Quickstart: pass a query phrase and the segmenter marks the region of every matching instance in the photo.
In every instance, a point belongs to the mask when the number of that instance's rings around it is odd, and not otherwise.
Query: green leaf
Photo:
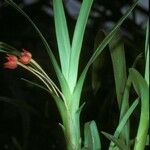
[[[63,5],[62,0],[53,0],[54,16],[56,32],[57,43],[58,43],[59,54],[61,65],[62,71],[67,81],[68,77],[69,66],[70,56],[70,50],[71,52],[70,41],[68,31],[66,20],[65,16],[64,9]]]
[[[70,60],[69,77],[69,81],[68,81],[70,89],[72,93],[76,84],[78,73],[79,57],[80,57],[81,49],[83,41],[83,37],[84,35],[85,29],[87,22],[90,11],[93,1],[94,0],[83,0],[83,1],[78,18],[75,28],[74,34],[73,37],[71,52]]]
[[[149,88],[146,81],[145,80],[139,72],[132,68],[129,71],[134,88],[141,100],[141,110],[139,126],[138,125],[138,130],[135,142],[134,149],[134,150],[141,149],[139,150],[144,150],[146,142],[148,132],[149,124]]]
[[[135,109],[139,102],[138,100],[135,100],[128,110],[122,118],[118,126],[117,127],[117,128],[114,134],[115,137],[118,138],[125,125],[129,119],[129,118]]]
[[[75,104],[73,105],[75,106],[79,104],[79,100],[80,98],[83,85],[87,72],[90,66],[96,59],[103,50],[107,45],[114,37],[118,31],[119,29],[119,28],[123,22],[129,15],[135,7],[136,6],[138,1],[136,1],[129,9],[125,14],[118,22],[117,24],[113,29],[100,44],[94,53],[91,58],[88,62],[81,75],[80,76],[73,93],[74,97],[76,97],[76,101],[73,103],[77,103]]]
[[[114,136],[105,132],[102,132],[102,135],[103,133],[105,137],[106,137],[111,141],[121,150],[129,150],[127,146],[123,143],[124,142]],[[115,148],[114,147],[114,149],[115,149]]]
[[[149,22],[148,20],[147,27],[146,35],[145,46],[145,57],[146,61],[145,72],[145,80],[147,81],[148,87],[149,85]]]
[[[101,150],[101,148],[100,139],[97,127],[95,121],[93,121],[85,123],[84,130],[84,149],[91,150]]]
[[[122,41],[120,36],[118,32],[109,44],[110,50],[110,51],[113,67],[115,81],[116,89],[117,98],[119,107],[120,108],[121,106],[123,94],[124,91],[127,78],[126,75],[126,64],[125,57],[124,46],[123,41]]]
[[[120,123],[122,119],[128,110],[129,108],[129,93],[131,85],[131,81],[130,76],[129,76],[126,82],[126,84],[123,94],[123,95],[120,111],[119,121]],[[128,120],[124,127],[124,128],[121,132],[120,138],[124,140],[127,145],[128,146],[129,146],[130,136],[129,137],[130,132],[129,134],[130,130],[130,124],[129,120]]]
[[[147,23],[146,33],[145,46],[145,56],[146,58],[147,54],[149,47],[149,19]]]
[[[125,89],[123,93],[123,96],[121,106],[120,115],[119,122],[120,122],[127,111],[128,111],[129,107],[129,95],[131,84],[131,78],[129,74],[127,81],[126,80],[126,84]],[[130,138],[129,133],[130,135],[129,131],[130,133],[130,124],[129,120],[128,120],[125,126],[124,127],[124,128],[121,132],[120,137],[123,141],[124,140],[128,147],[130,147]],[[136,58],[132,66],[135,67],[139,59],[142,58],[142,54],[139,54]]]
[[[145,79],[149,87],[149,50],[148,48],[147,57],[146,55],[146,60],[145,73]]]

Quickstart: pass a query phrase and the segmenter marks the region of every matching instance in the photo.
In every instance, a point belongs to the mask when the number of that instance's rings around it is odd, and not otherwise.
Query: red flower
[[[6,60],[7,58],[7,62],[5,63],[4,64],[4,68],[13,69],[15,69],[17,66],[17,62],[18,60],[16,56],[12,55],[7,55]]]
[[[23,64],[28,64],[30,61],[32,57],[32,54],[26,50],[24,48],[23,51],[21,54],[19,61],[20,62]]]

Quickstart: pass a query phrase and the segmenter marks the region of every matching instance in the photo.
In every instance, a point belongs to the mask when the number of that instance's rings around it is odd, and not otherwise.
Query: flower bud
[[[21,54],[19,61],[20,62],[23,64],[25,64],[25,65],[29,63],[32,57],[32,54],[26,50],[24,48],[23,51]]]
[[[17,62],[18,60],[16,56],[12,55],[7,55],[6,60],[7,58],[7,62],[5,63],[4,64],[4,68],[13,69],[17,68]]]

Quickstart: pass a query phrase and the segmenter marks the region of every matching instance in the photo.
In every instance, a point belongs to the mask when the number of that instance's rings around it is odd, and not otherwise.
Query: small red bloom
[[[12,55],[7,55],[6,60],[7,58],[7,62],[5,63],[4,64],[4,68],[13,69],[17,68],[17,62],[18,60],[16,56]]]
[[[32,54],[26,50],[24,48],[23,51],[21,54],[19,61],[20,62],[23,64],[28,64],[30,61],[32,57]]]

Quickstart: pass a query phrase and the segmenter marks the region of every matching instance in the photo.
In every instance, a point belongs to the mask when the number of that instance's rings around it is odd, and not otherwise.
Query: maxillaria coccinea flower
[[[6,64],[5,62],[4,64],[4,68],[12,69],[16,69],[18,65],[18,61],[19,62],[25,65],[29,63],[32,57],[32,54],[26,50],[24,48],[23,51],[20,56],[18,60],[17,56],[8,54],[6,58],[7,60]]]
[[[4,68],[13,69],[17,68],[17,66],[18,58],[16,56],[12,55],[10,55],[8,54],[6,58],[7,60],[6,64],[5,62],[4,64]]]
[[[19,58],[19,62],[21,62],[21,63],[26,65],[27,64],[29,63],[32,57],[32,54],[26,50],[24,49],[23,48],[23,52],[22,52],[20,57]]]
[[[46,86],[48,88],[48,90],[50,90],[51,92],[54,92],[58,97],[61,96],[63,99],[65,99],[64,96],[59,89],[55,84],[48,76],[40,66],[32,59],[32,54],[28,51],[27,50],[23,49],[23,52],[21,52],[21,55],[18,57],[14,55],[11,55],[9,54],[7,55],[6,59],[7,59],[7,62],[6,63],[4,63],[4,68],[8,68],[8,69],[16,69],[17,68],[17,66],[20,66],[34,74],[36,76],[41,80]],[[36,67],[36,68],[34,68],[31,66],[30,65],[26,66],[27,64],[29,64],[30,62],[30,60],[32,65],[34,65],[34,67]],[[38,71],[40,69],[40,72]],[[31,59],[32,59],[32,62]],[[36,69],[37,68],[37,70]]]

